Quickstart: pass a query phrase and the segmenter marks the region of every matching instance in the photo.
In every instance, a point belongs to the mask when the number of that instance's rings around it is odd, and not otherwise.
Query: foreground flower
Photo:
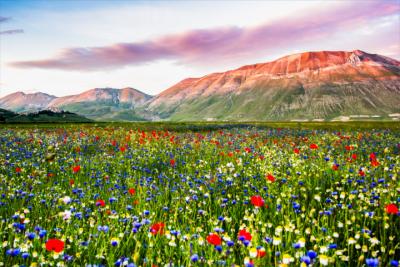
[[[63,251],[64,247],[64,242],[58,239],[49,239],[46,243],[46,250],[49,251],[53,251],[58,253],[62,251]]]
[[[134,188],[130,188],[128,191],[130,195],[136,194],[135,193],[135,189]]]
[[[264,257],[266,254],[265,248],[261,246],[258,246],[257,249],[257,257],[260,258]]]
[[[269,174],[265,177],[271,182],[274,182],[275,181],[275,177],[273,175]]]
[[[385,206],[386,213],[390,214],[397,215],[398,211],[399,213],[398,207],[394,204],[393,203],[391,204],[386,205],[386,208]]]
[[[193,254],[190,259],[191,259],[192,262],[197,262],[199,260],[199,256],[197,254]]]
[[[262,197],[258,195],[254,196],[252,196],[251,199],[251,204],[256,207],[262,207],[264,205],[264,201]]]
[[[73,172],[76,173],[80,171],[81,167],[78,165],[73,167]]]
[[[99,206],[104,207],[105,205],[105,201],[101,199],[100,199],[96,201],[96,206]]]
[[[176,160],[172,159],[170,161],[170,166],[173,167],[175,166],[175,161]]]
[[[164,232],[164,230],[165,224],[161,222],[157,223],[156,223],[151,226],[150,231],[153,235],[157,235],[158,234],[162,235]]]
[[[252,237],[250,233],[246,231],[248,230],[245,229],[243,229],[239,231],[238,237],[239,239],[244,241],[245,240],[251,241]]]
[[[116,246],[118,245],[120,241],[119,240],[118,238],[112,238],[110,242],[111,245],[115,247]]]
[[[220,245],[221,245],[221,239],[219,235],[215,234],[211,234],[209,235],[208,235],[206,239],[208,243],[209,243],[215,246]]]
[[[318,149],[318,145],[313,143],[314,144],[310,144],[310,149]]]
[[[370,267],[378,267],[379,265],[379,259],[375,258],[367,258],[366,261],[366,265]]]
[[[329,263],[329,257],[325,255],[321,255],[319,256],[319,260],[321,264],[322,265],[327,266]]]

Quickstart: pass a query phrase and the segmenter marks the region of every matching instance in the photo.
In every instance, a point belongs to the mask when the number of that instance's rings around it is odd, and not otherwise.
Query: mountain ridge
[[[285,56],[271,62],[248,65],[224,72],[213,73],[197,78],[183,80],[165,90],[153,98],[149,105],[149,110],[161,117],[177,120],[194,119],[198,120],[211,119],[221,119],[236,120],[247,119],[264,120],[268,119],[279,120],[293,119],[298,117],[309,118],[326,118],[330,119],[348,112],[364,112],[373,113],[379,111],[377,107],[383,107],[383,113],[393,111],[397,112],[400,101],[399,94],[400,62],[380,55],[366,53],[360,50],[352,51],[325,51],[301,53]],[[320,108],[326,111],[310,110],[309,106],[322,101]],[[373,86],[386,89],[382,92],[371,92]],[[357,96],[357,89],[359,94],[369,94],[364,99]],[[384,100],[388,99],[388,105],[382,104]],[[376,99],[378,103],[374,103],[371,99]],[[355,90],[348,90],[350,85]],[[360,106],[354,109],[352,105]]]
[[[94,119],[119,120],[141,119],[200,120],[219,119],[226,120],[281,120],[322,118],[329,119],[344,115],[357,114],[383,115],[400,112],[400,62],[391,58],[358,50],[351,51],[317,51],[298,53],[281,57],[270,62],[251,64],[223,72],[210,73],[201,77],[184,79],[153,97],[131,87],[119,89],[109,88],[96,88],[85,91],[80,94],[53,98],[47,103],[46,108],[55,109],[65,109]],[[0,108],[3,100],[7,96],[0,99]]]

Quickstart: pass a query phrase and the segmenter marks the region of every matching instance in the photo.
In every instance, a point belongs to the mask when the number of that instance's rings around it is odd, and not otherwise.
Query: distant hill
[[[147,120],[148,114],[138,114],[136,108],[142,105],[152,97],[133,88],[128,87],[123,89],[105,88],[97,88],[86,91],[80,94],[61,97],[50,96],[42,93],[28,94],[19,92],[8,95],[0,99],[0,107],[6,109],[16,112],[25,112],[38,111],[43,109],[47,109],[55,111],[61,111],[61,110],[73,112],[91,119],[110,121],[140,121]]]
[[[48,108],[54,109],[54,108],[71,111],[83,115],[88,118],[107,121],[140,121],[145,120],[146,115],[137,113],[137,107],[142,105],[152,97],[133,88],[128,87],[123,89],[103,88],[97,88],[86,91],[80,94],[56,98],[48,104]]]
[[[1,109],[0,107],[0,122],[4,122],[11,118],[16,117],[14,116],[18,116],[18,114],[14,112],[4,109]]]
[[[63,112],[55,112],[48,110],[43,110],[38,112],[25,114],[20,114],[9,111],[4,109],[0,109],[0,122],[7,123],[18,123],[41,122],[46,122],[50,123],[57,122],[91,122],[92,120],[86,118],[80,115],[74,113],[68,112],[61,111]]]
[[[45,109],[50,101],[56,98],[56,96],[50,95],[44,93],[38,92],[39,93],[26,94],[22,92],[17,92],[8,95],[0,99],[0,107],[4,109],[11,110],[15,112],[28,112],[37,111]]]

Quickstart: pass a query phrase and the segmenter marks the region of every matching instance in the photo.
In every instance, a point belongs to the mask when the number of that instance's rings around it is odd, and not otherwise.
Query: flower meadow
[[[226,129],[173,131],[160,129],[153,130],[116,126],[98,127],[90,126],[55,126],[47,128],[0,128],[0,233],[1,237],[0,266],[278,266],[399,266],[400,254],[400,133],[396,130],[313,130],[242,127]]]

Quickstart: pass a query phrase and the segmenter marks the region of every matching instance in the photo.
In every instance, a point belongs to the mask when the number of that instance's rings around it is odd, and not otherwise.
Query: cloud
[[[25,32],[21,29],[13,29],[15,30],[10,30],[0,31],[0,35],[9,35],[21,33]]]
[[[9,21],[11,18],[10,17],[6,17],[0,16],[0,23]]]
[[[344,31],[349,32],[373,20],[396,14],[400,11],[400,6],[396,2],[384,1],[369,1],[362,4],[358,2],[348,3],[342,3],[334,9],[326,10],[313,10],[308,14],[296,14],[291,17],[273,21],[254,27],[225,27],[209,29],[201,29],[163,36],[142,42],[120,43],[107,46],[95,47],[68,48],[61,51],[52,58],[41,60],[19,61],[10,63],[10,65],[19,68],[33,68],[92,71],[140,64],[169,59],[174,60],[178,63],[186,63],[203,65],[238,58],[242,58],[256,54],[275,50],[281,47],[289,47],[295,43],[310,42],[328,38],[337,32]]]
[[[11,29],[13,30],[8,30],[0,31],[0,35],[9,35],[21,33],[25,32],[21,29]],[[11,20],[11,17],[8,17],[0,16],[0,23],[2,23],[7,22]]]

